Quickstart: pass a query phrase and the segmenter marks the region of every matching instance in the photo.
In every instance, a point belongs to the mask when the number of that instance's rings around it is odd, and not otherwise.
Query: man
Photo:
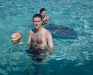
[[[33,17],[33,21],[35,28],[29,31],[29,35],[28,42],[24,43],[30,45],[29,50],[27,50],[27,52],[33,54],[33,60],[36,61],[42,61],[43,57],[49,54],[53,51],[54,47],[53,45],[52,36],[50,32],[42,26],[43,20],[41,15],[39,14],[35,14]],[[48,45],[50,49],[48,51],[46,48],[47,44]],[[18,43],[21,44],[25,44],[22,42]]]
[[[43,19],[43,25],[46,24],[46,23],[49,18],[50,17],[46,15],[46,9],[45,8],[41,8],[40,11],[40,13]]]

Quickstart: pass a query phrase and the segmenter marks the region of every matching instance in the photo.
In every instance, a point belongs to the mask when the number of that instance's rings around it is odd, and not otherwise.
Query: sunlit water
[[[0,75],[93,75],[93,1],[91,0],[0,0]],[[39,10],[43,7],[44,7],[47,9],[47,13],[50,17],[51,18],[53,23],[57,25],[60,25],[67,26],[74,29],[75,31],[78,35],[78,39],[62,39],[57,37],[53,37],[53,40],[55,48],[54,51],[43,60],[42,64],[33,64],[31,59],[25,52],[28,47],[27,45],[13,45],[11,41],[10,35],[16,32],[21,32],[23,35],[23,39],[22,37],[21,41],[27,41],[28,37],[28,33],[29,29],[33,28],[33,24],[30,22],[29,21],[35,13],[39,13]]]

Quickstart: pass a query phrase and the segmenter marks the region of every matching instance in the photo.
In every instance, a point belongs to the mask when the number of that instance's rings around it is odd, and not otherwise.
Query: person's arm
[[[52,19],[48,16],[47,17],[47,25],[52,24],[50,23],[54,23],[54,20]]]
[[[54,49],[53,41],[52,40],[52,36],[50,32],[49,31],[46,35],[46,37],[47,43],[50,49],[46,51],[46,53],[45,54],[41,53],[41,55],[47,55],[51,53]]]
[[[20,42],[17,44],[25,44],[30,45],[31,43],[31,35],[32,33],[30,29],[28,36],[29,34],[28,39],[28,41],[26,42]]]
[[[28,41],[25,43],[29,45],[31,44],[31,40],[32,30],[30,30],[29,33]]]
[[[47,55],[51,53],[54,49],[54,47],[52,37],[51,33],[49,32],[47,35],[47,42],[49,46],[50,49],[46,52]]]
[[[48,21],[50,19],[48,15],[47,18]]]

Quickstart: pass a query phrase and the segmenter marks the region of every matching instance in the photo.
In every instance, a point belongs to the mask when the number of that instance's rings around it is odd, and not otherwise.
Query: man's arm
[[[45,54],[41,53],[40,55],[47,55],[51,53],[54,49],[53,41],[52,40],[52,36],[50,32],[49,31],[46,35],[46,37],[47,43],[50,49],[48,50],[47,51]]]
[[[30,45],[31,43],[31,37],[32,31],[30,29],[28,36],[28,41],[26,42],[20,42],[17,44],[25,44]]]
[[[31,43],[31,39],[32,31],[30,29],[28,36],[29,34],[28,39],[29,40],[25,43],[28,45],[32,44]]]
[[[51,53],[54,49],[53,40],[52,41],[52,36],[50,32],[48,32],[47,35],[47,42],[49,46],[50,49],[46,52],[47,55]]]

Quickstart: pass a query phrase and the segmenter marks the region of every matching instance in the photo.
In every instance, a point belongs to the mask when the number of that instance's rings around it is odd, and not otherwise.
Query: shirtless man
[[[46,9],[45,8],[41,8],[40,11],[40,13],[43,19],[43,25],[47,23],[46,22],[49,18],[46,14]]]
[[[49,54],[53,51],[54,47],[53,45],[52,36],[50,32],[42,26],[43,20],[41,15],[39,14],[35,14],[33,17],[33,21],[35,28],[29,31],[29,33],[28,42],[24,43],[30,45],[29,49],[30,50],[26,51],[34,55],[35,56],[35,60],[33,57],[33,60],[38,61],[42,61],[43,57],[41,56],[45,56]],[[48,45],[49,46],[49,50],[47,50],[46,46]],[[25,44],[22,42],[18,43],[21,44]]]

